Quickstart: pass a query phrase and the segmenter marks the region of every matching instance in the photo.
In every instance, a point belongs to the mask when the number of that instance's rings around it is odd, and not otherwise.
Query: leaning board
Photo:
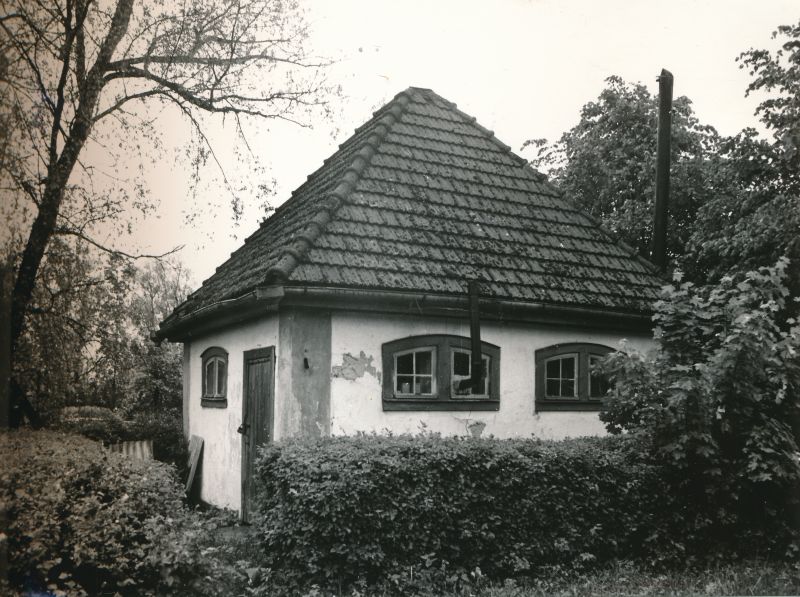
[[[190,439],[188,451],[189,451],[189,459],[188,463],[189,467],[189,472],[185,488],[186,495],[189,496],[193,485],[203,446],[203,438],[193,435]]]

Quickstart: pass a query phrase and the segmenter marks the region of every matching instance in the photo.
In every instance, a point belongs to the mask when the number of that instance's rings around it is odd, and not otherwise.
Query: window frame
[[[471,400],[480,399],[489,399],[491,396],[491,385],[493,377],[492,372],[492,364],[493,360],[490,355],[482,351],[482,361],[487,360],[489,365],[485,367],[488,375],[488,383],[484,381],[486,392],[479,394],[472,394],[470,389],[470,394],[456,394],[457,397]],[[450,346],[450,362],[449,379],[451,395],[452,396],[454,380],[456,376],[454,354],[459,353],[467,355],[470,374],[466,376],[458,376],[463,381],[471,378],[472,367],[471,350]]]
[[[613,347],[592,343],[561,343],[544,348],[535,351],[535,412],[552,411],[597,411],[602,410],[605,396],[590,396],[591,358],[596,357],[602,358],[614,351]],[[575,378],[576,382],[575,397],[551,397],[546,394],[546,363],[558,358],[562,358],[571,355],[576,355],[576,363]]]
[[[414,384],[417,377],[431,377],[431,393],[427,394],[404,393],[400,393],[399,398],[408,399],[422,399],[427,400],[431,397],[437,395],[438,391],[437,346],[422,346],[394,352],[392,355],[392,388],[396,392],[397,385],[396,381],[398,377],[411,377]],[[431,352],[431,370],[430,374],[416,373],[416,357],[412,357],[412,367],[413,371],[410,375],[405,373],[401,374],[397,374],[397,361],[398,357],[425,352]]]
[[[498,411],[500,402],[500,347],[486,342],[481,342],[481,356],[489,358],[488,385],[488,394],[472,396],[455,394],[452,390],[453,352],[457,350],[471,354],[471,343],[468,337],[443,334],[428,334],[403,338],[384,343],[382,347],[383,380],[382,387],[382,403],[384,411]],[[432,367],[434,392],[430,395],[405,395],[396,392],[396,378],[395,363],[396,355],[426,348],[433,348],[433,360]]]
[[[201,355],[202,368],[201,371],[201,406],[215,408],[227,408],[227,386],[230,375],[229,366],[228,352],[222,348],[217,346],[213,346],[206,349]],[[217,391],[219,383],[218,374],[218,366],[215,370],[215,391],[212,395],[207,393],[207,371],[208,365],[213,362],[220,362],[224,364],[225,368],[225,382],[221,393]]]

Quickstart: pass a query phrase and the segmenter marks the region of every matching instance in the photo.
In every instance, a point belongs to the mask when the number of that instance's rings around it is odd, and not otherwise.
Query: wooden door
[[[239,430],[242,435],[242,500],[241,517],[244,522],[248,522],[253,508],[254,465],[256,457],[256,448],[272,440],[273,434],[274,392],[274,347],[244,351],[243,410],[242,423]]]

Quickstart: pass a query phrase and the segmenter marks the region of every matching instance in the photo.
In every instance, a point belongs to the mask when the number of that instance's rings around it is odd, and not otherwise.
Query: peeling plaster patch
[[[343,355],[342,365],[333,366],[331,374],[333,378],[341,378],[352,381],[362,377],[367,373],[375,377],[380,381],[380,376],[375,368],[372,364],[374,357],[365,355],[364,351],[360,351],[359,357],[355,357],[348,352]]]

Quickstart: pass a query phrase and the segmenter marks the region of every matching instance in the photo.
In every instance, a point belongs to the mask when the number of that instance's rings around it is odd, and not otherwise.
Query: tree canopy
[[[641,255],[648,255],[651,237],[652,207],[655,185],[655,142],[657,130],[658,100],[641,84],[630,84],[617,77],[609,77],[597,100],[588,103],[582,108],[580,122],[552,145],[541,139],[528,142],[539,150],[532,165],[547,170],[567,196],[595,217],[619,239],[636,248]],[[720,138],[712,127],[698,122],[688,98],[679,96],[673,103],[671,198],[667,248],[671,257],[681,254],[691,232],[691,224],[698,209],[712,192],[704,166],[709,157],[717,148]]]
[[[135,178],[124,185],[117,178],[125,163],[155,158],[159,144],[159,131],[147,106],[164,108],[185,119],[196,135],[190,162],[199,176],[202,164],[215,155],[203,127],[203,114],[225,114],[241,131],[247,118],[280,119],[298,123],[324,105],[328,90],[324,78],[325,62],[311,57],[306,50],[306,29],[302,13],[295,1],[271,0],[193,0],[183,3],[79,0],[0,0],[0,183],[8,200],[3,209],[15,232],[4,249],[12,254],[15,271],[11,310],[12,347],[21,339],[42,263],[54,237],[70,237],[123,257],[118,248],[106,246],[93,236],[101,222],[116,221],[124,231],[133,211],[148,212],[154,208],[153,198]],[[88,149],[93,147],[108,163],[99,165],[89,159]],[[106,185],[98,172],[107,165]]]
[[[791,259],[788,285],[794,295],[800,294],[800,159],[800,26],[781,26],[772,36],[784,40],[776,52],[760,49],[751,49],[739,55],[740,64],[753,78],[746,91],[763,98],[755,111],[772,136],[772,140],[762,138],[752,129],[747,129],[721,142],[719,151],[710,162],[708,170],[722,192],[714,193],[699,211],[686,255],[681,264],[688,274],[696,280],[717,280],[727,273],[771,265],[783,254]]]
[[[681,267],[689,278],[699,283],[719,281],[726,274],[772,265],[782,254],[791,257],[788,285],[796,295],[800,290],[800,276],[791,273],[800,269],[800,109],[800,25],[779,27],[773,36],[782,41],[779,50],[750,49],[739,56],[740,65],[753,77],[745,92],[763,98],[755,112],[772,135],[772,140],[761,137],[752,127],[730,137],[720,136],[712,126],[699,122],[687,97],[678,97],[673,104],[671,179],[667,248],[673,266]],[[618,77],[610,77],[597,100],[584,105],[579,123],[553,144],[543,140],[528,142],[538,148],[532,164],[548,171],[566,195],[597,217],[612,234],[636,248],[646,257],[650,243],[654,194],[657,115],[657,100],[643,85],[626,83]]]

